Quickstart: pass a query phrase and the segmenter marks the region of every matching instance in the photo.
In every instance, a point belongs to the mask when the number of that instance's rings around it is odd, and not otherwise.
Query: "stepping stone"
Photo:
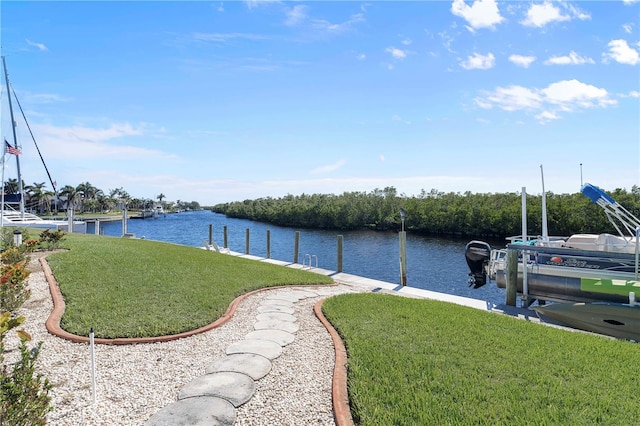
[[[281,305],[274,305],[264,304],[266,305],[259,306],[256,310],[260,313],[273,313],[277,312],[279,313],[294,314],[296,310],[292,307],[285,306]]]
[[[251,353],[259,355],[272,360],[280,356],[282,352],[282,346],[270,340],[252,339],[246,339],[232,344],[227,348],[226,353],[228,355],[240,353]]]
[[[269,298],[264,300],[273,301],[282,301],[292,303],[292,304],[297,302],[301,299],[298,296],[284,293],[276,295],[274,295]]]
[[[261,313],[256,316],[257,321],[283,321],[296,322],[297,320],[297,316],[285,313]]]
[[[274,330],[264,329],[262,330],[258,330],[248,333],[245,338],[248,339],[257,339],[273,341],[281,346],[285,346],[291,343],[295,340],[295,335],[291,333],[281,330]]]
[[[236,372],[245,374],[249,376],[254,380],[258,380],[265,376],[270,372],[272,365],[270,360],[260,355],[249,353],[240,353],[226,356],[219,359],[205,369],[205,373],[209,374],[216,372]]]
[[[174,402],[162,408],[147,421],[147,426],[225,426],[230,426],[235,423],[236,415],[235,407],[227,400],[215,397],[197,397],[195,398],[188,398]]]
[[[293,304],[298,301],[296,300],[286,300],[282,298],[278,298],[274,296],[270,296],[269,298],[265,299],[262,301],[262,305],[279,305],[289,307],[293,307]]]
[[[235,372],[216,372],[195,378],[182,388],[177,399],[182,400],[189,398],[200,397],[216,397],[224,399],[231,403],[235,407],[242,405],[250,399],[254,393],[256,388],[254,380],[247,375]]]
[[[304,290],[292,290],[285,293],[286,294],[293,297],[297,297],[299,301],[300,300],[308,298],[320,296],[316,292]]]
[[[295,322],[285,321],[270,320],[266,321],[257,321],[254,325],[254,330],[280,330],[288,332],[293,333],[297,332],[299,328],[299,324]]]

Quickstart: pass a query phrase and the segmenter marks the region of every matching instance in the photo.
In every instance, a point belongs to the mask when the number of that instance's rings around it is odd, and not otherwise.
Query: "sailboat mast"
[[[547,221],[546,200],[546,193],[544,184],[544,180],[543,165],[540,165],[542,185],[542,233],[543,241],[548,241],[548,226]]]
[[[14,117],[12,104],[10,91],[10,87],[5,57],[2,55],[2,60],[3,64],[5,79],[7,92],[12,131],[14,146],[17,150],[18,148],[16,130],[16,123]],[[24,217],[24,205],[23,188],[21,176],[20,166],[19,155],[15,155],[17,168],[18,182],[20,202],[20,208],[21,216]],[[3,151],[7,148],[3,146]]]

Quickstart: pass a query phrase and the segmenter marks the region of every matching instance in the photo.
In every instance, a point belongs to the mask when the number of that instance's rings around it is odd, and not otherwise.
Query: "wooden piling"
[[[269,259],[270,259],[270,230],[267,230],[266,233],[266,258]]]
[[[246,228],[246,234],[245,241],[246,239],[245,246],[245,254],[247,254],[248,256],[250,249],[250,229],[248,228]]]
[[[211,224],[209,224],[209,236],[208,243],[209,247],[211,247],[213,242],[213,225]]]
[[[337,238],[337,272],[341,273],[342,271],[343,273],[343,235],[338,235]]]
[[[400,264],[400,284],[406,287],[407,283],[406,248],[406,231],[401,231],[399,234],[399,242]]]
[[[299,255],[299,247],[300,233],[299,231],[295,231],[294,244],[294,252],[293,263],[296,264],[298,263]]]
[[[223,227],[223,246],[224,248],[228,248],[228,228],[225,224]]]

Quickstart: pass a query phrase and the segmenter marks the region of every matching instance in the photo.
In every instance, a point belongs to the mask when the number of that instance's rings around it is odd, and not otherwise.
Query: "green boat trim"
[[[581,291],[604,294],[612,294],[624,296],[628,296],[630,292],[634,292],[640,297],[640,281],[635,280],[613,279],[580,278],[580,287]]]

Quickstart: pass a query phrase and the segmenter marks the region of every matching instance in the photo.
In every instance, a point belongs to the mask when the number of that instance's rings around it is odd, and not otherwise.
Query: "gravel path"
[[[232,319],[220,327],[205,333],[169,342],[120,346],[96,345],[95,354],[97,377],[96,395],[97,403],[93,403],[90,350],[88,344],[72,343],[49,334],[44,325],[53,307],[47,282],[35,255],[29,268],[35,271],[29,277],[30,298],[18,313],[27,319],[21,328],[30,333],[34,342],[43,341],[42,352],[37,362],[37,369],[54,385],[50,394],[54,409],[47,417],[48,423],[54,425],[142,425],[161,408],[175,401],[181,388],[193,379],[205,374],[205,368],[223,355],[229,344],[242,340],[253,328],[259,303],[276,292],[289,290],[281,289],[259,292],[244,299],[238,307]],[[302,300],[294,305],[300,326],[293,343],[285,347],[282,355],[273,361],[273,370],[257,383],[257,390],[249,402],[237,409],[236,425],[334,425],[331,398],[331,381],[334,362],[334,349],[329,334],[313,313],[313,306],[318,299],[334,294],[363,291],[362,288],[342,284],[314,289],[323,296]],[[9,333],[6,339],[6,349],[16,348],[15,333]],[[17,355],[16,350],[6,352],[6,361],[11,362]]]

